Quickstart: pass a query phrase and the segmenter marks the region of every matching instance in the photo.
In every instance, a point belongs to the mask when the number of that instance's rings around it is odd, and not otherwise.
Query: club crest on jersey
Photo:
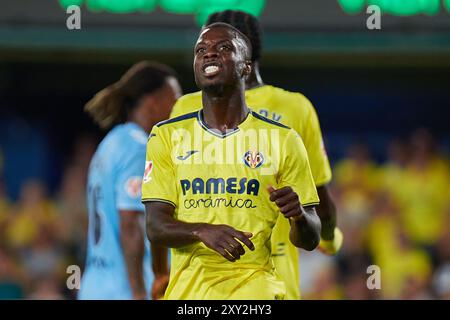
[[[264,158],[262,154],[263,153],[252,151],[247,151],[244,156],[243,159],[245,164],[249,167],[253,169],[260,167],[264,162]]]
[[[153,161],[146,161],[144,174],[143,181],[145,183],[149,182],[151,179],[150,175],[153,169]]]

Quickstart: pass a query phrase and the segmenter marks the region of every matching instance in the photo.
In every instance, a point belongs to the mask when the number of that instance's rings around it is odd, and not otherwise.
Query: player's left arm
[[[279,208],[284,217],[288,218],[291,223],[290,240],[295,246],[303,248],[309,251],[313,250],[318,246],[320,239],[321,225],[320,220],[315,210],[315,206],[319,203],[317,192],[309,164],[307,153],[300,136],[291,129],[285,140],[283,145],[284,157],[281,163],[279,181],[279,187],[277,191],[273,187],[269,187],[270,198]]]
[[[328,185],[317,186],[317,191],[320,199],[320,203],[317,208],[317,212],[321,221],[322,225],[321,238],[326,241],[333,241],[336,225],[336,207],[334,202],[331,196],[330,191]]]
[[[314,250],[319,245],[321,224],[314,206],[302,206],[298,195],[291,187],[287,186],[277,190],[270,186],[269,186],[268,190],[270,194],[270,200],[276,203],[284,217],[290,220],[291,225],[290,234],[290,241],[296,246],[304,249],[310,251]]]

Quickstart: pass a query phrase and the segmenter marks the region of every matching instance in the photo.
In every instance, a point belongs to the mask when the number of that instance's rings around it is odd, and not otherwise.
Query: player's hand
[[[153,282],[152,289],[152,298],[153,300],[157,300],[163,298],[168,284],[169,282],[169,275],[167,274],[164,274],[160,275],[156,275]]]
[[[252,233],[239,231],[227,225],[202,224],[199,229],[194,232],[201,242],[211,249],[217,252],[230,261],[233,262],[239,259],[245,252],[242,243],[246,245],[250,250],[254,250],[254,246],[250,239],[253,236]]]
[[[276,189],[271,186],[270,185],[267,189],[270,195],[270,200],[276,204],[280,210],[283,215],[287,218],[293,218],[295,217],[300,218],[303,214],[303,207],[302,207],[298,196],[296,192],[290,187],[284,187],[280,189]]]

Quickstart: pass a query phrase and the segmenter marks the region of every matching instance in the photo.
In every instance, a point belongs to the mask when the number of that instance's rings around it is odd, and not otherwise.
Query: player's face
[[[164,85],[157,93],[155,100],[156,102],[152,111],[152,116],[154,121],[157,122],[165,120],[169,118],[172,109],[176,101],[182,94],[181,86],[177,80],[173,77],[168,77]]]
[[[225,27],[215,27],[205,29],[200,35],[194,49],[194,67],[195,81],[200,89],[204,89],[210,87],[218,87],[233,86],[238,83],[248,71],[246,69],[246,62],[242,46],[247,45],[242,40],[236,37],[232,30]]]

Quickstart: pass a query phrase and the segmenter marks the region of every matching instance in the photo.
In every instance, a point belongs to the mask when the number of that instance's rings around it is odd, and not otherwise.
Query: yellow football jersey
[[[317,114],[312,104],[302,93],[291,92],[268,84],[245,91],[245,97],[247,105],[255,111],[267,118],[285,125],[295,130],[301,137],[308,154],[310,164],[316,186],[322,186],[330,182],[332,178],[332,172],[323,141],[321,129]],[[200,90],[198,92],[187,94],[178,99],[173,109],[170,117],[173,118],[198,110],[202,108],[202,95]]]
[[[250,112],[244,121],[235,129],[223,134],[206,126],[200,110],[158,124],[153,129],[147,146],[146,167],[143,180],[142,201],[163,201],[175,206],[175,218],[182,221],[229,225],[238,230],[252,233],[255,251],[246,248],[246,252],[237,262],[230,262],[200,242],[181,248],[172,249],[170,281],[165,295],[165,299],[284,299],[286,294],[286,287],[273,267],[271,238],[273,228],[280,217],[288,222],[269,198],[268,186],[279,188],[290,185],[298,195],[303,205],[315,205],[319,201],[305,148],[301,139],[294,130],[261,116],[255,112]]]
[[[322,137],[321,129],[315,109],[309,100],[303,94],[291,92],[269,85],[265,85],[253,89],[247,90],[245,96],[247,105],[262,115],[287,126],[295,130],[301,137],[308,154],[309,161],[316,186],[322,186],[331,181],[332,174]],[[274,262],[278,272],[287,285],[287,299],[300,299],[298,249],[289,242],[289,232],[290,226],[288,221],[280,216],[273,233],[272,240]],[[178,100],[173,109],[171,117],[179,116],[202,108],[202,96],[201,91],[185,95]]]

